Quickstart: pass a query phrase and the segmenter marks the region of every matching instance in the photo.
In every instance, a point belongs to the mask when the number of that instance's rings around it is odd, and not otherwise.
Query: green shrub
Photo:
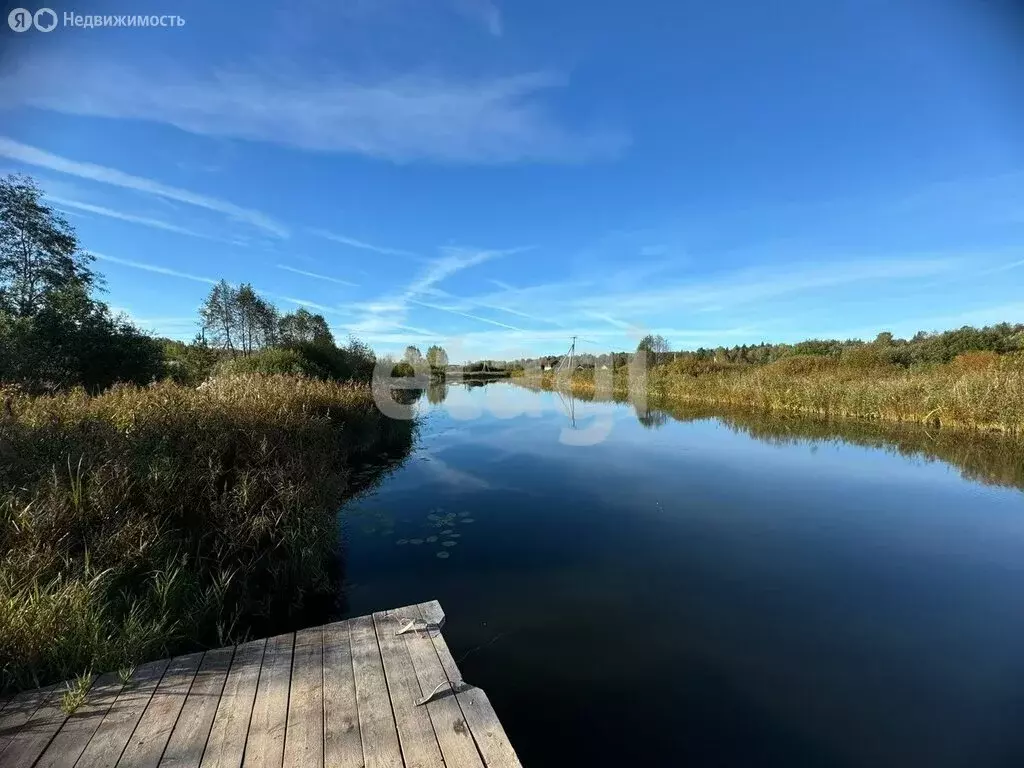
[[[226,360],[216,366],[215,376],[231,376],[257,374],[264,375],[298,375],[324,379],[329,378],[328,371],[309,358],[299,350],[291,349],[270,348],[249,355]]]
[[[764,371],[771,374],[783,376],[800,376],[835,370],[839,364],[837,358],[821,355],[797,354],[782,358],[765,366]]]
[[[844,349],[840,358],[840,362],[843,367],[859,370],[868,370],[882,368],[887,366],[884,348],[870,344],[861,345]]]
[[[362,343],[352,339],[346,347],[337,347],[332,344],[310,343],[302,343],[291,346],[287,349],[295,351],[330,378],[340,381],[353,381],[368,382],[372,379],[375,357],[372,351]]]

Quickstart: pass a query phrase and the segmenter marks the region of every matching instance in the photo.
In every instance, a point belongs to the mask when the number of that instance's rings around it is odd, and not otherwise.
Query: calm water
[[[446,637],[468,681],[485,688],[525,765],[1024,766],[1024,503],[1022,458],[996,442],[970,450],[961,438],[912,432],[855,434],[846,442],[821,425],[651,413],[639,418],[630,404],[574,402],[575,431],[561,397],[504,384],[434,388],[421,404],[423,423],[417,449],[377,490],[344,509],[346,612],[353,615],[438,598],[447,612]],[[998,479],[1003,486],[965,477]]]

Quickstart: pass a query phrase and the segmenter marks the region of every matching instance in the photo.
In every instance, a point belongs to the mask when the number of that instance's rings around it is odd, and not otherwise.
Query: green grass
[[[83,672],[77,676],[74,680],[68,682],[62,695],[60,705],[61,710],[66,714],[73,714],[84,702],[88,692],[92,684],[94,677],[91,672]]]
[[[241,376],[216,379],[195,389],[166,382],[147,387],[117,387],[93,398],[80,391],[36,399],[1,389],[0,436],[0,689],[13,690],[68,679],[87,670],[114,670],[186,650],[223,645],[251,634],[265,635],[297,624],[305,612],[335,594],[338,566],[337,511],[344,500],[375,479],[375,470],[362,468],[368,457],[403,456],[412,444],[413,423],[387,419],[375,408],[369,387],[285,376]]]

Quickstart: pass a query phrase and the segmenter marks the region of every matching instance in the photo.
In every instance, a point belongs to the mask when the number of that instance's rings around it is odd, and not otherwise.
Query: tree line
[[[12,174],[0,179],[0,382],[16,382],[31,391],[50,391],[78,385],[96,391],[119,381],[148,382],[161,374],[163,363],[161,346],[134,326],[125,316],[115,315],[96,295],[102,290],[102,280],[91,268],[95,258],[82,250],[73,229],[64,218],[43,203],[43,192],[30,177]]]
[[[635,352],[581,353],[575,356],[574,367],[583,369],[598,368],[617,369],[627,367],[634,354],[644,354],[649,365],[667,364],[674,361],[745,366],[764,365],[795,356],[809,356],[831,358],[870,357],[880,363],[907,368],[919,365],[946,363],[963,354],[973,352],[990,352],[999,355],[1024,351],[1024,324],[1005,322],[980,328],[969,326],[942,332],[920,331],[908,339],[898,338],[889,332],[880,332],[872,342],[859,339],[811,339],[794,343],[763,343],[672,351],[669,341],[660,335],[646,335],[638,344]],[[557,366],[563,355],[545,355],[534,358],[521,358],[499,364],[517,370],[543,370]]]
[[[102,278],[91,268],[96,259],[84,250],[68,221],[45,203],[43,191],[30,176],[11,174],[0,179],[0,383],[14,383],[34,394],[81,386],[94,393],[118,382],[145,384],[164,377],[195,385],[217,370],[298,373],[328,378],[370,380],[375,359],[371,348],[354,338],[339,348],[325,318],[304,308],[284,314],[246,282],[236,286],[222,280],[212,287],[198,311],[199,331],[191,343],[151,337],[136,327],[126,315],[115,315],[98,296],[103,290]]]

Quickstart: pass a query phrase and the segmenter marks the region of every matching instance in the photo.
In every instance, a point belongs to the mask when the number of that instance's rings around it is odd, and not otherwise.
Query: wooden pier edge
[[[63,684],[23,692],[0,702],[0,765],[4,768],[86,768],[124,766],[135,768],[240,768],[244,766],[350,768],[520,768],[520,763],[485,692],[464,682],[440,631],[446,616],[436,600],[228,647],[141,664],[125,682],[113,672],[95,677],[83,703],[70,716],[62,710]]]

